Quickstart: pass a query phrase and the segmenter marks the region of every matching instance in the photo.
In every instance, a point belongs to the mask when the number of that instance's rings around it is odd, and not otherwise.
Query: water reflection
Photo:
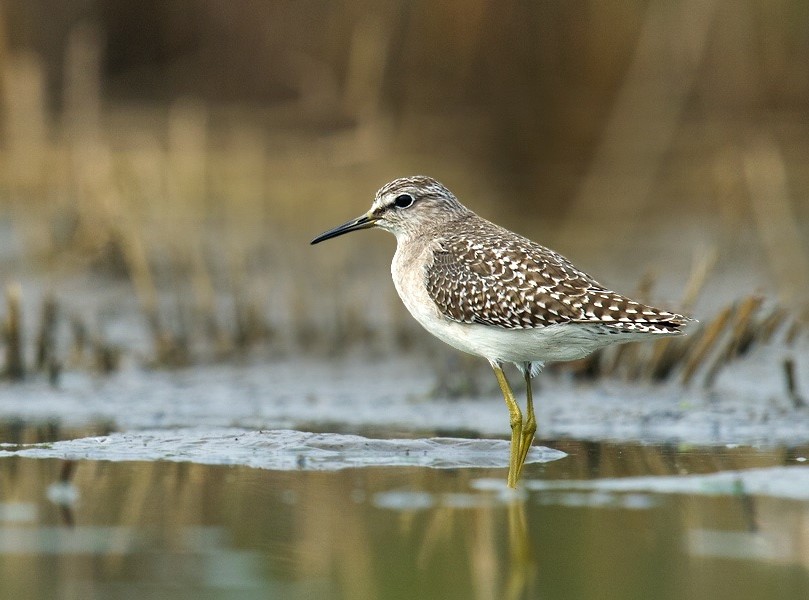
[[[50,502],[59,508],[61,512],[62,522],[67,526],[74,526],[74,521],[73,510],[79,499],[79,491],[73,483],[72,478],[77,464],[75,460],[66,460],[62,462],[58,480],[47,487],[46,496]]]
[[[804,598],[808,592],[809,500],[782,495],[773,478],[766,490],[757,479],[725,473],[757,467],[759,472],[774,472],[806,455],[806,448],[759,450],[748,448],[700,449],[634,445],[586,444],[568,441],[554,443],[570,454],[563,460],[529,466],[526,488],[515,494],[503,488],[503,469],[431,469],[413,466],[348,469],[336,472],[284,471],[187,463],[32,460],[18,457],[0,459],[0,597],[44,598],[147,595],[154,598],[420,598],[621,598]],[[732,482],[719,484],[712,472]]]
[[[508,503],[509,541],[509,565],[504,594],[495,597],[502,597],[510,600],[524,597],[527,591],[531,589],[536,577],[536,566],[528,532],[525,497],[515,497]]]

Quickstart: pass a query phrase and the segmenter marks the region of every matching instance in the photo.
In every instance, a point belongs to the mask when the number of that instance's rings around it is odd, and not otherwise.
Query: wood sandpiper
[[[577,360],[606,345],[680,334],[691,319],[637,302],[607,289],[556,252],[478,216],[461,204],[445,186],[428,176],[398,178],[379,189],[368,213],[315,237],[313,244],[356,230],[377,227],[393,233],[398,241],[391,268],[394,285],[406,308],[426,330],[453,347],[487,359],[493,369],[509,411],[512,434],[507,486],[515,488],[537,429],[530,382],[546,362]],[[527,388],[526,421],[501,366],[510,361],[522,372]]]

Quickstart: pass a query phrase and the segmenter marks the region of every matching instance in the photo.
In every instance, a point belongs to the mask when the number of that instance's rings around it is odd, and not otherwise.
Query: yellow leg
[[[532,445],[537,427],[533,403],[530,368],[525,370],[524,376],[526,384],[527,394],[527,407],[525,424],[523,425],[520,443],[519,466],[517,477],[519,478],[525,461]]]
[[[511,388],[500,365],[494,362],[490,362],[492,366],[509,412],[511,429],[512,430],[510,451],[509,470],[508,474],[507,485],[512,488],[516,488],[516,486],[521,466],[519,457],[523,432],[522,413],[518,405]]]

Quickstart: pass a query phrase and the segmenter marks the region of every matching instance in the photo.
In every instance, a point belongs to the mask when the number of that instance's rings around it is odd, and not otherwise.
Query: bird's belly
[[[416,317],[423,326],[434,335],[448,344],[465,352],[501,362],[512,362],[518,364],[526,362],[551,362],[576,360],[586,356],[595,350],[611,342],[626,341],[630,340],[609,339],[606,334],[594,334],[585,327],[577,324],[565,324],[526,329],[507,329],[495,326],[459,323],[447,320],[426,322]]]
[[[545,362],[576,360],[603,346],[624,340],[582,324],[559,324],[542,327],[523,329],[511,329],[474,323],[462,323],[448,319],[440,312],[426,290],[423,274],[416,269],[398,269],[399,262],[394,258],[392,269],[393,281],[399,295],[411,315],[429,332],[446,343],[462,351],[496,361],[520,363],[532,361]]]
[[[586,356],[595,350],[610,343],[630,340],[619,340],[602,333],[597,333],[585,326],[577,324],[559,324],[542,327],[519,329],[507,329],[494,326],[455,323],[448,328],[453,341],[442,338],[452,345],[467,352],[503,362],[521,363],[526,362],[550,362],[576,360]]]

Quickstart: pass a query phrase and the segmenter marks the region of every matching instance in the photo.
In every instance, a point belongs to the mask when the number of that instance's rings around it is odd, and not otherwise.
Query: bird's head
[[[385,185],[377,192],[370,210],[360,217],[323,233],[310,242],[315,244],[352,231],[374,227],[378,227],[391,232],[399,238],[406,238],[469,212],[446,187],[434,179],[424,176],[411,176],[397,179]]]

